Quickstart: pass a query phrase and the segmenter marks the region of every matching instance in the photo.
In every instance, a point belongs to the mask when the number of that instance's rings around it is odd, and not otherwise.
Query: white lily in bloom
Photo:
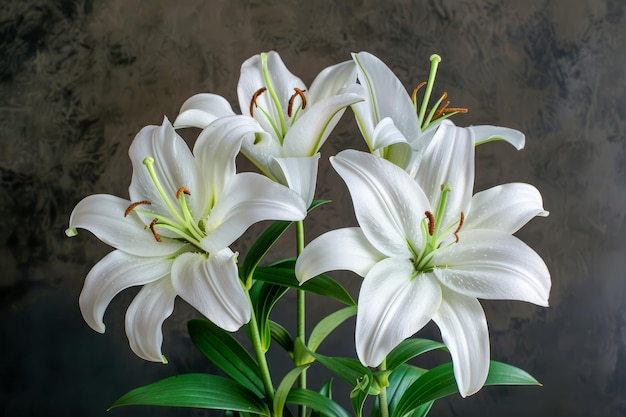
[[[442,103],[448,97],[446,92],[427,113],[427,107],[429,102],[440,57],[436,55],[431,56],[431,68],[428,81],[420,83],[410,96],[394,73],[379,59],[366,51],[352,55],[357,67],[357,78],[365,89],[365,101],[352,105],[358,125],[371,152],[393,162],[407,171],[413,178],[423,154],[439,125],[442,121],[459,112],[467,112],[465,108],[449,108],[449,101]],[[503,140],[509,142],[518,149],[524,148],[525,137],[521,132],[509,128],[486,125],[469,127],[476,145],[495,140]],[[417,93],[423,86],[426,90],[421,105],[418,102]]]
[[[346,183],[351,195],[359,227],[346,228],[327,232],[310,243],[296,261],[296,275],[303,282],[329,270],[343,269],[352,271],[364,277],[359,296],[356,326],[356,348],[359,359],[367,366],[379,366],[388,353],[403,340],[413,335],[432,319],[439,327],[454,364],[454,372],[460,393],[464,396],[473,394],[483,386],[489,370],[489,339],[486,318],[477,298],[521,300],[547,307],[551,281],[547,266],[536,253],[512,234],[533,217],[546,215],[540,194],[532,185],[517,183],[501,185],[472,195],[474,175],[474,141],[471,130],[458,128],[449,122],[442,122],[427,149],[414,179],[393,163],[371,154],[350,150],[342,151],[330,161]]]
[[[262,127],[264,134],[243,142],[242,152],[268,177],[291,188],[300,194],[309,206],[314,196],[319,156],[319,150],[339,120],[346,107],[363,99],[360,86],[356,84],[356,75],[354,63],[349,61],[326,68],[317,76],[308,90],[303,82],[288,70],[277,52],[272,51],[254,56],[243,63],[237,91],[242,114],[254,118]],[[185,101],[174,124],[175,128],[190,127],[203,128],[218,117],[235,114],[226,99],[214,94],[198,94]]]
[[[80,297],[80,308],[85,321],[96,331],[104,333],[103,315],[111,300],[121,291],[132,286],[143,286],[126,312],[126,332],[132,349],[139,357],[152,361],[166,361],[161,352],[163,321],[173,312],[175,296],[180,296],[218,326],[229,331],[235,331],[248,321],[251,315],[249,302],[239,279],[235,254],[228,247],[253,223],[263,220],[302,220],[306,214],[304,202],[295,192],[256,173],[236,173],[235,158],[244,137],[258,132],[258,124],[238,121],[241,116],[224,117],[210,125],[199,136],[192,153],[167,120],[160,126],[147,126],[139,132],[128,151],[134,168],[128,200],[110,195],[91,195],[79,202],[70,216],[68,236],[75,236],[78,228],[89,230],[101,240],[116,249],[94,266],[87,276]]]

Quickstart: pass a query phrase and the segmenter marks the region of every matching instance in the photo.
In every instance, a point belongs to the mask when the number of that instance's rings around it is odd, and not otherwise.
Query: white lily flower
[[[167,362],[161,352],[163,322],[173,311],[175,297],[180,296],[218,326],[233,332],[250,320],[250,306],[238,276],[235,253],[228,246],[254,223],[263,220],[302,220],[306,214],[304,202],[295,192],[256,173],[236,173],[235,158],[244,137],[258,132],[258,124],[239,121],[242,116],[231,116],[215,121],[200,134],[192,153],[166,118],[161,126],[147,126],[139,132],[128,151],[134,168],[128,200],[110,195],[91,195],[79,202],[70,216],[68,236],[75,236],[78,228],[89,230],[101,240],[116,249],[94,266],[87,276],[80,297],[80,308],[85,321],[96,331],[104,333],[103,315],[111,300],[121,291],[132,286],[143,286],[126,312],[126,331],[132,350],[142,359]]]
[[[445,93],[426,115],[426,110],[434,82],[437,66],[440,59],[436,54],[431,57],[431,73],[428,81],[419,85],[410,96],[394,73],[379,59],[366,51],[352,55],[357,67],[357,78],[365,89],[365,100],[352,105],[358,125],[371,152],[393,162],[407,171],[414,177],[424,152],[441,122],[454,114],[468,110],[461,108],[449,108],[447,102],[440,106],[447,96]],[[476,145],[495,140],[503,140],[509,142],[519,150],[524,148],[525,136],[517,130],[503,127],[485,125],[468,127]],[[424,99],[420,107],[417,102],[417,92],[423,85],[426,90]]]
[[[303,282],[329,270],[346,269],[365,277],[359,295],[356,328],[356,348],[359,359],[367,366],[378,366],[395,346],[418,331],[432,319],[439,327],[453,360],[455,377],[461,394],[465,396],[475,393],[484,385],[489,369],[489,339],[486,318],[477,298],[521,300],[547,307],[551,281],[547,266],[536,253],[512,234],[535,216],[546,216],[540,193],[532,185],[518,183],[506,184],[472,195],[474,176],[474,141],[471,130],[459,128],[446,121],[441,124],[427,149],[414,179],[393,163],[371,154],[350,150],[342,151],[330,161],[349,187],[359,227],[340,229],[325,233],[310,243],[299,257],[296,266],[297,278]]]
[[[361,87],[356,84],[356,75],[354,63],[349,61],[328,67],[317,76],[308,90],[303,82],[288,70],[277,52],[272,51],[253,56],[243,63],[237,91],[242,114],[254,118],[262,127],[264,134],[243,142],[242,152],[268,177],[291,188],[300,194],[308,205],[313,201],[320,149],[348,106],[362,100]],[[197,94],[184,103],[174,124],[175,128],[190,127],[203,128],[218,117],[235,114],[226,99],[214,94]]]

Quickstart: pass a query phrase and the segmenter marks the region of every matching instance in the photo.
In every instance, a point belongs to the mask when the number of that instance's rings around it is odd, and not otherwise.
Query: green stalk
[[[389,417],[389,413],[388,402],[386,392],[386,387],[382,387],[380,393],[378,394],[380,417]],[[382,371],[386,371],[386,358],[378,368]]]
[[[297,292],[297,337],[301,340],[304,345],[306,345],[306,333],[305,310],[305,291],[298,289]],[[296,223],[296,227],[297,257],[301,254],[304,248],[304,226],[303,221],[298,221]],[[299,376],[299,387],[305,389],[307,384],[306,373],[305,369]],[[299,411],[300,417],[306,417],[306,406],[300,406]]]
[[[274,397],[274,389],[267,361],[262,347],[258,325],[253,306],[247,289],[245,289],[246,295],[249,301],[251,310],[250,327],[250,332],[252,339],[253,348],[257,358],[261,372],[266,393],[270,401],[273,401]]]
[[[438,65],[441,61],[441,57],[435,54],[430,57],[431,64],[429,76],[426,87],[425,93],[420,110],[420,112],[418,116],[418,120],[421,125],[421,128],[424,129],[424,120],[425,114],[430,97],[433,87]]]

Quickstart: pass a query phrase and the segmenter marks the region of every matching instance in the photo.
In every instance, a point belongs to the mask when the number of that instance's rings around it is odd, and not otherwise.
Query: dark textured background
[[[180,302],[165,326],[164,350],[171,362],[168,366],[141,361],[129,350],[123,328],[123,314],[135,291],[128,290],[114,300],[106,315],[107,335],[96,334],[83,322],[76,302],[86,273],[109,249],[86,232],[71,240],[63,236],[70,210],[82,197],[95,192],[126,196],[131,170],[126,150],[135,134],[143,125],[160,123],[164,114],[173,120],[184,99],[202,90],[219,93],[235,103],[239,66],[249,56],[270,49],[278,50],[289,68],[308,84],[322,67],[348,59],[350,51],[368,50],[387,62],[409,89],[427,76],[428,58],[434,51],[443,57],[436,92],[447,89],[454,105],[468,107],[470,112],[454,119],[460,125],[488,123],[514,127],[527,133],[527,147],[521,153],[502,143],[480,146],[477,156],[477,190],[502,182],[525,181],[540,188],[551,217],[533,221],[518,234],[544,257],[553,275],[551,308],[545,309],[519,302],[484,302],[491,333],[492,357],[525,368],[545,384],[541,387],[486,388],[471,398],[440,401],[432,412],[434,416],[626,416],[625,206],[626,4],[623,0],[454,1],[450,0],[398,1],[352,0],[328,2],[304,1],[80,1],[2,1],[0,13],[0,414],[8,416],[200,416],[209,412],[138,407],[104,412],[105,408],[127,390],[181,372],[210,369],[186,338],[185,322],[197,314]],[[306,222],[310,238],[330,228],[353,224],[350,201],[339,179],[323,162],[317,197],[335,199]],[[325,146],[323,160],[343,147],[363,147],[350,113]],[[348,325],[321,349],[351,356],[352,330]],[[337,308],[311,297],[309,312],[318,316]],[[339,277],[353,292],[358,290],[359,278],[347,274]],[[280,304],[285,318],[293,311],[293,295]],[[315,367],[311,383],[319,385],[322,371]],[[286,364],[284,355],[272,352],[271,360]],[[292,245],[287,241],[280,249],[290,256]],[[236,246],[244,255],[250,238]],[[439,337],[430,327],[421,335]],[[426,365],[442,357],[423,358]]]

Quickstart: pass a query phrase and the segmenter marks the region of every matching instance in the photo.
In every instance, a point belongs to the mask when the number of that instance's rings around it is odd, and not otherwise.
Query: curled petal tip
[[[75,228],[70,228],[72,227],[65,229],[65,233],[67,237],[73,237],[77,235],[78,233],[77,229]]]

